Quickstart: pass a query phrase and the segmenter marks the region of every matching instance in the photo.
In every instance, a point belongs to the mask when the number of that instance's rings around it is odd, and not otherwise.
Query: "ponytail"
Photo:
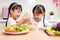
[[[7,28],[8,17],[9,19],[10,11],[11,9],[14,4],[18,4],[17,3],[13,3],[9,6],[8,11],[7,20],[5,25]]]
[[[46,26],[45,23],[45,16],[44,14],[43,21],[43,26],[45,27]]]

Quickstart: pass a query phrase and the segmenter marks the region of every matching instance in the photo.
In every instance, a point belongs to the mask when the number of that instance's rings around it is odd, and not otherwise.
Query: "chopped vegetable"
[[[59,30],[60,32],[60,21],[57,25],[57,30]]]
[[[30,28],[24,25],[20,26],[8,26],[4,28],[5,32],[24,32],[32,30],[31,26]]]
[[[60,31],[56,31],[53,33],[59,35],[60,33]]]

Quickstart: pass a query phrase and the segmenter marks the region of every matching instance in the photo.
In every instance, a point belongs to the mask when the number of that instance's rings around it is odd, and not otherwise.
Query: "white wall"
[[[23,14],[27,12],[31,14],[32,14],[32,8],[37,4],[41,4],[45,6],[46,10],[46,18],[49,19],[50,15],[49,17],[49,12],[53,10],[55,14],[54,17],[55,19],[59,19],[60,18],[59,15],[60,17],[58,9],[55,4],[55,3],[52,2],[52,0],[0,0],[0,16],[2,13],[2,7],[8,7],[12,2],[16,2],[22,5],[23,9]]]

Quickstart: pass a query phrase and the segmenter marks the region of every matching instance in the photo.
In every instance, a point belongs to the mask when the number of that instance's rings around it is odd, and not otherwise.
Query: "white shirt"
[[[36,28],[38,28],[38,29],[42,27],[44,27],[43,22],[43,17],[41,21],[37,22],[33,19],[35,18],[32,18],[31,21],[33,24],[36,24]]]
[[[11,17],[9,17],[7,24],[8,25],[15,25],[16,24],[16,20],[15,20]]]

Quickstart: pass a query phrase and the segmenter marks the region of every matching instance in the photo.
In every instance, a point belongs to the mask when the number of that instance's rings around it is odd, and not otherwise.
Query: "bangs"
[[[22,12],[22,7],[20,5],[16,5],[11,9],[14,10],[21,10]]]
[[[37,14],[39,14],[43,13],[41,9],[42,8],[37,7],[35,10]]]

